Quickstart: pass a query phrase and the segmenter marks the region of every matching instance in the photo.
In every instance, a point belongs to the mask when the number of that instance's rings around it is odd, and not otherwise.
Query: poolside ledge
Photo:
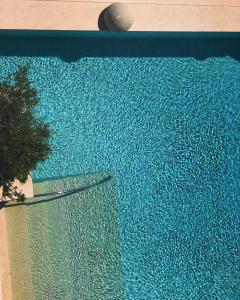
[[[240,31],[240,0],[167,0],[135,0],[127,1],[123,0],[120,2],[127,2],[129,7],[134,13],[135,18],[134,23],[130,29],[132,31],[230,31]],[[78,1],[67,0],[63,1],[39,1],[31,0],[27,1],[11,0],[0,0],[0,29],[24,29],[69,30],[98,30],[98,20],[100,13],[115,1],[104,1],[100,0]]]
[[[0,210],[0,254],[1,252],[0,259],[0,300],[11,300],[13,299],[12,290],[11,275],[11,271],[9,253],[9,248],[7,236],[7,229],[6,222],[5,209],[3,208],[1,209]],[[17,181],[15,182],[19,189],[20,190],[25,194],[27,198],[33,196],[33,190],[32,179],[30,175],[26,183],[22,185]],[[1,198],[1,189],[0,191],[0,200]]]
[[[24,193],[26,197],[26,198],[30,198],[33,197],[33,186],[32,179],[31,175],[29,175],[27,180],[26,183],[22,184],[17,180],[16,181],[15,179],[14,186],[17,186],[18,190]],[[0,188],[0,201],[2,197],[2,188]]]

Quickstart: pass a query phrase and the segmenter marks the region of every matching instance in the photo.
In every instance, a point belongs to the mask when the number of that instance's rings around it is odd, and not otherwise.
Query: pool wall
[[[71,31],[17,30],[0,30],[0,55],[5,56],[58,56],[68,62],[75,61],[82,57],[117,57],[121,56],[126,57],[194,57],[198,59],[204,59],[208,57],[217,57],[230,56],[239,60],[240,56],[238,50],[240,46],[240,33],[234,32],[225,33],[191,32],[129,32],[115,33],[111,32]]]

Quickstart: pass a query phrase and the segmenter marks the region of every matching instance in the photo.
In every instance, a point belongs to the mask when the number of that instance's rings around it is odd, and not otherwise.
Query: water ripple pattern
[[[52,195],[37,197],[33,200],[27,201],[26,211],[29,237],[30,253],[32,264],[33,292],[36,300],[77,300],[81,299],[88,300],[96,299],[103,300],[123,300],[123,285],[118,221],[116,206],[116,196],[114,179],[111,175],[108,181],[102,180],[110,175],[97,173],[76,177],[66,177],[62,179],[38,182],[34,184],[34,193],[39,193],[69,190],[81,187],[81,191],[60,195]]]
[[[125,300],[191,300],[206,299],[217,300],[238,299],[240,292],[239,252],[240,248],[239,230],[240,158],[240,63],[228,57],[222,58],[211,58],[201,61],[190,58],[157,57],[153,58],[82,58],[73,63],[66,63],[57,58],[37,58],[1,57],[1,75],[6,74],[23,62],[31,60],[31,78],[40,93],[41,103],[38,113],[49,122],[55,133],[52,140],[53,153],[50,159],[39,167],[34,174],[34,178],[41,178],[110,170],[116,177],[118,208],[120,224],[122,263],[124,283]]]

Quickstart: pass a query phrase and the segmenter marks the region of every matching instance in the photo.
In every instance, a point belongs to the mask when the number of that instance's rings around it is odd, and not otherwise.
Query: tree
[[[0,83],[0,185],[3,189],[3,197],[12,199],[17,198],[18,201],[24,201],[25,197],[22,193],[18,192],[16,188],[13,184],[15,179],[18,179],[21,183],[25,183],[31,171],[35,169],[38,163],[47,159],[50,153],[50,145],[49,140],[51,133],[48,125],[36,116],[36,106],[39,102],[37,95],[37,91],[31,84],[28,77],[29,66],[23,65],[16,72]]]

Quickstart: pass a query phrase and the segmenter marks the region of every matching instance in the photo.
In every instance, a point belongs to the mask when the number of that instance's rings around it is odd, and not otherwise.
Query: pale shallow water
[[[70,177],[34,183],[34,191],[36,195],[79,188],[79,192],[74,191],[64,195],[46,195],[26,200],[26,206],[11,206],[6,208],[7,212],[10,253],[14,299],[22,299],[26,300],[65,299],[114,299],[119,300],[123,299],[123,284],[118,220],[116,206],[115,182],[113,177],[109,174],[93,174],[77,177]]]

